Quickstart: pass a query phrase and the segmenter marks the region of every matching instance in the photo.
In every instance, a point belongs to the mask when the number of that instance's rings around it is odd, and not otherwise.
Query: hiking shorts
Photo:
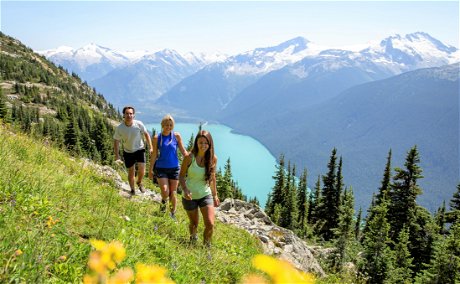
[[[145,163],[145,149],[142,149],[132,153],[123,152],[124,163],[125,163],[126,168],[130,168],[137,163]]]
[[[195,199],[189,200],[182,197],[182,203],[185,210],[190,211],[196,210],[198,207],[202,208],[210,205],[213,206],[214,204],[213,198],[211,194],[199,199]]]
[[[179,178],[180,167],[172,168],[159,168],[155,167],[155,176],[158,178],[166,178],[172,180],[178,180]]]

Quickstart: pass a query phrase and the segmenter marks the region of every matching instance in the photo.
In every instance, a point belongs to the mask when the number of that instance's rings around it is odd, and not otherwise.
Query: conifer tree
[[[337,194],[337,190],[336,185],[337,185],[336,166],[336,158],[337,150],[334,148],[331,155],[330,160],[328,164],[328,172],[326,176],[323,176],[323,186],[322,190],[321,199],[319,205],[318,211],[321,218],[319,221],[321,223],[317,228],[319,235],[325,240],[330,240],[333,236],[332,229],[336,228],[338,223],[338,218],[339,206],[340,200],[336,199],[341,195]]]
[[[386,166],[385,167],[383,177],[381,183],[381,185],[376,196],[374,194],[372,197],[372,201],[370,206],[368,210],[368,214],[366,218],[366,223],[364,228],[363,233],[366,233],[368,224],[369,224],[370,220],[374,217],[372,208],[377,205],[378,205],[382,202],[389,200],[389,196],[391,188],[391,162],[392,152],[390,148],[387,158]]]
[[[333,261],[333,267],[335,271],[341,271],[342,266],[349,256],[350,245],[354,238],[354,224],[353,220],[354,212],[354,198],[352,189],[348,190],[345,190],[342,197],[342,201],[339,207],[338,226],[332,229],[334,235],[336,251]]]
[[[408,284],[413,283],[412,278],[413,258],[412,258],[408,248],[409,244],[409,229],[405,226],[401,231],[398,238],[394,251],[394,269],[390,272],[389,277],[389,283],[401,283]]]
[[[451,228],[449,235],[440,239],[437,243],[435,247],[434,257],[432,258],[428,268],[417,275],[415,283],[423,284],[440,283],[453,284],[460,283],[460,223],[454,223]]]
[[[361,238],[361,230],[362,212],[362,208],[360,207],[358,212],[355,224],[355,231],[354,229],[355,234],[355,238],[358,242]]]
[[[296,219],[297,213],[296,196],[297,192],[295,180],[295,164],[291,171],[290,166],[290,161],[289,163],[288,169],[287,184],[284,191],[284,199],[283,204],[280,221],[279,225],[292,230],[296,227]]]
[[[460,182],[457,186],[457,190],[454,194],[453,197],[450,202],[450,206],[452,210],[459,210],[460,212]]]
[[[3,90],[0,86],[0,119],[2,119],[6,118],[8,113],[8,109],[6,105],[6,98],[4,94],[3,95]]]
[[[275,182],[275,184],[273,188],[272,189],[271,195],[270,202],[266,207],[266,211],[269,216],[273,218],[274,211],[276,203],[281,205],[284,200],[284,191],[286,180],[284,155],[282,154],[281,153],[278,164],[276,167],[276,172],[273,178]]]
[[[93,138],[95,142],[95,145],[100,156],[103,164],[107,164],[111,162],[112,160],[112,154],[113,150],[110,141],[111,143],[111,137],[109,136],[107,126],[105,120],[101,118],[97,118],[95,127],[94,136]],[[148,156],[147,159],[148,161]]]
[[[309,215],[308,213],[309,220],[308,220],[310,224],[315,224],[319,219],[319,203],[321,199],[321,177],[319,174],[316,182],[313,194],[312,192],[311,194],[312,198],[310,198]]]
[[[445,200],[437,211],[435,215],[435,220],[438,227],[438,233],[442,235],[445,235],[447,232],[446,228],[445,230],[446,216],[446,211]]]
[[[367,225],[368,230],[364,235],[364,239],[363,243],[364,249],[364,264],[360,271],[367,277],[369,283],[384,283],[387,278],[389,273],[392,269],[392,253],[390,247],[391,241],[389,237],[390,225],[387,219],[388,201],[384,201],[379,205],[372,207],[374,218],[370,219]]]
[[[416,201],[417,196],[422,193],[421,189],[417,183],[418,179],[423,178],[421,174],[422,170],[419,166],[420,160],[417,146],[412,147],[407,154],[405,165],[405,169],[396,168],[390,195],[391,199],[389,214],[389,219],[391,226],[390,237],[395,240],[404,226],[408,226],[415,219]]]
[[[66,128],[64,136],[64,142],[66,146],[69,151],[75,154],[79,154],[80,152],[80,140],[77,128],[77,124],[76,119],[72,117],[68,122],[66,126]]]
[[[452,199],[450,201],[450,208],[451,210],[446,213],[446,222],[454,224],[456,223],[460,223],[460,184],[457,185],[457,190],[453,195]]]
[[[304,230],[307,223],[308,215],[308,209],[309,207],[307,197],[307,171],[308,170],[304,169],[299,181],[297,197],[297,212],[298,210],[297,223],[299,228],[302,232]]]
[[[375,202],[377,205],[381,203],[383,199],[387,200],[389,197],[390,187],[391,183],[391,168],[392,150],[390,149],[388,153],[387,160],[385,168],[384,173],[378,193],[377,193]]]

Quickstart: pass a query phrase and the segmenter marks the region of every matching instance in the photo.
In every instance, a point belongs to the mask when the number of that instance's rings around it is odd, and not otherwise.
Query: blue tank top
[[[177,145],[178,143],[175,136],[173,132],[171,131],[170,135],[166,136],[160,133],[158,136],[158,140],[157,143],[159,151],[159,156],[157,159],[155,167],[160,168],[179,168],[179,161],[177,155]]]

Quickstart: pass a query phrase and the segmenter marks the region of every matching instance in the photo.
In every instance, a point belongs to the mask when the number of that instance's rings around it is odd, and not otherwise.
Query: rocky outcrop
[[[285,259],[291,263],[298,269],[307,272],[311,272],[316,274],[321,277],[326,275],[323,270],[313,255],[311,250],[304,241],[299,238],[291,231],[275,225],[259,206],[239,200],[227,199],[216,209],[216,216],[222,223],[231,224],[247,231],[258,238],[261,242],[265,254],[273,255],[281,259]]]
[[[265,254],[272,255],[290,262],[299,270],[307,272],[311,272],[321,277],[326,275],[313,254],[314,252],[318,253],[319,248],[310,247],[302,240],[291,231],[274,224],[261,208],[253,204],[239,200],[231,199],[226,199],[216,210],[216,218],[223,223],[230,224],[245,230],[259,239],[262,245]],[[101,166],[93,164],[89,161],[84,162],[89,163],[99,172],[103,175],[114,181],[115,185],[119,190],[120,195],[127,198],[132,198],[129,186],[114,169],[108,166]],[[161,199],[160,194],[146,188],[146,193],[141,193],[137,190],[134,200],[150,199],[160,203]]]

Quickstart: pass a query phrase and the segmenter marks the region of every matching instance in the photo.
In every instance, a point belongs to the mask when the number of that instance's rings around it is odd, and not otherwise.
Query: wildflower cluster
[[[117,270],[117,265],[123,261],[126,256],[126,252],[122,244],[116,240],[109,243],[98,240],[91,240],[91,244],[95,249],[95,251],[91,252],[88,264],[91,273],[84,276],[83,282],[86,284],[103,283],[127,283],[132,282],[135,278],[135,283],[175,283],[165,276],[167,269],[154,265],[147,266],[149,265],[140,264],[136,265],[137,276],[135,277],[132,268],[122,268]]]
[[[263,277],[253,274],[245,276],[242,281],[244,284],[255,283],[299,283],[310,284],[315,283],[315,279],[313,275],[309,274],[299,271],[292,266],[289,262],[271,257],[266,255],[257,255],[252,259],[252,263],[254,267],[266,273],[269,277],[271,281],[268,281]]]
[[[52,216],[48,216],[47,220],[46,224],[47,222],[47,227],[51,229],[58,221],[59,223],[59,219],[53,219],[53,217]]]

